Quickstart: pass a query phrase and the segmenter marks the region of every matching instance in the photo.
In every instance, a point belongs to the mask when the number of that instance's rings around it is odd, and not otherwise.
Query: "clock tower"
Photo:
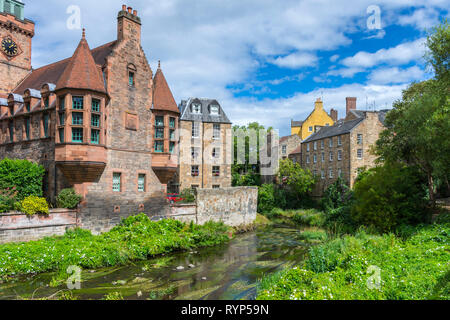
[[[16,0],[0,0],[0,72],[1,76],[0,81],[0,97],[4,97],[13,91],[22,80],[28,75],[31,70],[31,59],[32,39],[34,35],[34,30],[35,26],[33,21],[24,18],[24,4]]]

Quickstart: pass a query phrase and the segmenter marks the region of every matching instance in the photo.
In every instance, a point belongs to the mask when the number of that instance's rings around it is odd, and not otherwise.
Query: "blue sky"
[[[425,31],[449,15],[450,1],[434,0],[349,1],[323,0],[229,0],[225,1],[209,0],[134,0],[124,3],[137,10],[143,24],[142,45],[154,71],[159,60],[177,102],[192,96],[215,98],[219,100],[233,123],[241,125],[254,121],[279,129],[282,135],[290,134],[290,119],[303,120],[310,112],[317,98],[323,97],[325,109],[335,108],[343,118],[345,110],[345,96],[358,97],[358,108],[388,109],[410,82],[432,78],[423,62]],[[116,16],[124,1],[25,0],[25,17],[36,21],[36,35],[33,40],[33,67],[38,67],[71,56],[81,36],[81,30],[67,28],[68,6],[75,5],[80,8],[82,26],[86,28],[88,42],[92,48],[116,39]],[[374,12],[367,9],[371,6],[379,8],[380,28],[369,29]]]

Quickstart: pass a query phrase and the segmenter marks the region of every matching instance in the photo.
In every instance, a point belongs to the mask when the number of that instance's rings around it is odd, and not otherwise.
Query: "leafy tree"
[[[448,85],[450,81],[450,73],[449,69],[450,55],[450,27],[448,21],[444,20],[441,24],[433,28],[429,34],[426,43],[429,50],[425,56],[427,63],[433,68],[436,75],[436,79],[443,82],[447,87],[446,89],[448,90]]]
[[[315,179],[309,170],[305,170],[298,164],[289,159],[285,159],[280,161],[279,165],[278,176],[279,180],[282,184],[287,186],[294,195],[298,201],[304,196],[311,192],[313,187],[315,183]]]

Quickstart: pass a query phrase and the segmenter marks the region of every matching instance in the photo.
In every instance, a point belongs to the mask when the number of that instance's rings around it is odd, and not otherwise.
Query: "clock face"
[[[1,44],[1,48],[4,53],[9,56],[13,56],[17,55],[18,51],[18,47],[16,43],[12,40],[10,38],[6,38],[2,40]]]

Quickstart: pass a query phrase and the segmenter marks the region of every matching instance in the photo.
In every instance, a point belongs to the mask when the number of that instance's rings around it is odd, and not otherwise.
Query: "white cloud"
[[[425,72],[417,66],[413,66],[406,69],[400,69],[397,67],[376,69],[368,77],[371,83],[380,84],[388,84],[409,83],[413,81],[420,80],[424,80],[426,76]]]
[[[403,43],[391,48],[385,49],[381,49],[373,53],[361,51],[351,57],[346,58],[341,61],[342,64],[348,67],[355,68],[369,68],[384,63],[394,65],[405,64],[413,61],[417,61],[421,59],[425,52],[425,38],[421,38],[414,41]]]
[[[439,12],[435,8],[429,7],[417,9],[411,14],[405,15],[401,15],[398,19],[398,24],[403,25],[411,25],[418,29],[422,31],[431,27],[439,23]]]
[[[332,56],[331,56],[329,60],[331,61],[329,62],[336,62],[339,58],[340,56],[336,54]]]
[[[283,57],[279,57],[271,61],[274,64],[280,67],[285,67],[294,69],[302,67],[311,67],[316,65],[318,61],[318,59],[315,55],[308,53],[294,53]]]

